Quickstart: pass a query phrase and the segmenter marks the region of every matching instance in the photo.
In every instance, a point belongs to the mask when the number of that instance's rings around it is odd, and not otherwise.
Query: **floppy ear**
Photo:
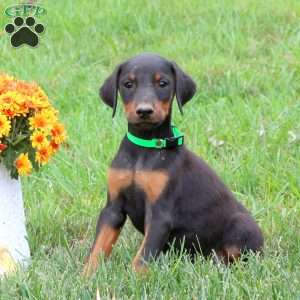
[[[180,67],[174,62],[172,62],[172,65],[175,77],[175,87],[176,97],[180,112],[183,114],[182,107],[185,103],[189,101],[194,95],[196,91],[197,86],[193,79],[180,69]]]
[[[113,109],[112,117],[114,117],[114,116],[116,112],[118,93],[118,84],[119,76],[121,69],[121,65],[120,65],[115,68],[115,69],[113,73],[107,78],[103,84],[100,89],[100,96],[104,102],[105,103]]]

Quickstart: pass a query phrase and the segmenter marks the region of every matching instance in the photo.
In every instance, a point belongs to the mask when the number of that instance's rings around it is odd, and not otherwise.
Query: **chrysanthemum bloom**
[[[47,146],[48,142],[49,143],[45,134],[41,131],[34,131],[30,138],[30,139],[32,143],[32,147],[34,148],[41,149],[43,147]]]
[[[51,132],[52,137],[55,142],[55,143],[60,144],[64,142],[66,138],[65,130],[64,126],[60,123],[57,123],[52,127]]]
[[[24,154],[23,152],[22,154],[20,154],[15,163],[15,165],[20,176],[21,175],[28,175],[30,174],[32,169],[32,165],[28,157],[28,153]]]
[[[47,118],[43,115],[43,114],[39,113],[29,119],[30,128],[33,129],[47,130],[49,125]]]
[[[43,165],[47,164],[51,157],[52,151],[51,147],[47,146],[44,146],[36,152],[36,160],[39,164]]]
[[[0,115],[0,138],[4,136],[8,136],[11,128],[11,126],[10,122],[7,117],[1,114]]]
[[[48,109],[43,109],[41,114],[48,120],[49,124],[55,124],[57,121],[57,116],[58,112],[53,108],[46,108]]]
[[[22,94],[21,94],[17,91],[9,91],[1,95],[0,96],[0,109],[2,113],[3,114],[11,118],[19,115],[19,107],[18,103],[22,102]]]
[[[0,73],[0,158],[5,157],[8,168],[11,172],[12,177],[17,178],[17,174],[16,169],[18,169],[20,175],[29,173],[34,166],[38,171],[38,165],[32,160],[33,156],[35,160],[40,165],[45,165],[58,150],[60,146],[66,139],[66,133],[63,125],[59,122],[58,117],[59,113],[51,104],[45,92],[35,83],[22,81],[10,76]],[[18,157],[19,153],[16,150],[22,148],[24,153],[30,153],[30,155],[23,154]]]
[[[0,95],[8,90],[9,90],[9,88],[14,81],[14,78],[11,76],[4,74],[0,74]]]
[[[58,144],[53,140],[50,141],[50,146],[53,152],[53,153],[57,152],[60,146],[60,144]]]

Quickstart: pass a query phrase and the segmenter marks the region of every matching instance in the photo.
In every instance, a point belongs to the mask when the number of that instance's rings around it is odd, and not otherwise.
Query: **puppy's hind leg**
[[[264,242],[262,233],[259,227],[250,215],[246,213],[238,212],[232,216],[227,225],[224,232],[221,249],[217,252],[219,257],[226,265],[240,258],[241,254],[251,251],[255,253],[262,252],[263,244]]]

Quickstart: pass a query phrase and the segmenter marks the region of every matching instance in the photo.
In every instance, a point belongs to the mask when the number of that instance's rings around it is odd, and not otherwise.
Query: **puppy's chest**
[[[134,168],[128,169],[113,167],[109,169],[108,176],[108,191],[111,202],[112,201],[116,200],[125,194],[126,198],[131,198],[131,201],[137,200],[141,199],[143,194],[145,199],[153,203],[158,200],[160,196],[164,191],[169,180],[169,176],[166,170],[162,169],[150,170],[140,168],[138,169]]]

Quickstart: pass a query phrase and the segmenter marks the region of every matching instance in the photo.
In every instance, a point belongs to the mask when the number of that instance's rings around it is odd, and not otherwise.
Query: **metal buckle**
[[[165,143],[163,139],[157,139],[156,142],[156,148],[161,149],[165,147]]]
[[[170,137],[165,139],[166,143],[166,148],[172,148],[178,146],[178,142],[179,138],[182,138],[180,137]]]

